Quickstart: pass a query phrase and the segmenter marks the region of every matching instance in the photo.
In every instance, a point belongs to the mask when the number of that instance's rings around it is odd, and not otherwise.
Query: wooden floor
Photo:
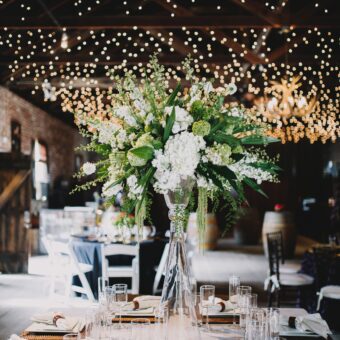
[[[193,259],[193,272],[199,285],[206,283],[216,284],[217,290],[220,294],[227,294],[228,290],[228,280],[230,275],[236,274],[240,277],[243,284],[250,284],[259,295],[260,305],[265,303],[265,296],[263,290],[263,283],[266,276],[268,266],[267,261],[263,254],[261,246],[252,246],[240,247],[235,245],[229,240],[222,240],[219,244],[219,250],[206,252],[202,255],[196,254]],[[33,314],[54,307],[57,312],[58,307],[62,306],[60,300],[50,300],[48,297],[48,278],[40,275],[0,275],[0,340],[7,340],[11,333],[18,333],[30,324],[29,318]],[[48,270],[46,258],[33,258],[31,264],[31,272],[38,274],[44,274]],[[307,244],[304,241],[300,247],[298,253],[306,249]]]

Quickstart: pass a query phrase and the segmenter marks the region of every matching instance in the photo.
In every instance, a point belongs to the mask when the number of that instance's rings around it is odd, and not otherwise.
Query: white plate
[[[52,333],[61,334],[74,333],[74,332],[67,330],[61,330],[57,328],[57,327],[53,325],[49,325],[41,323],[34,322],[24,331],[28,332],[37,333]]]

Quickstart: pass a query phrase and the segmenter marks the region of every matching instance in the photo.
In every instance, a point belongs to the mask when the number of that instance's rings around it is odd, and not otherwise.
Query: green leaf
[[[133,153],[134,155],[145,160],[149,160],[153,158],[154,149],[152,147],[148,146],[144,145],[146,146],[143,146],[135,148],[129,150],[129,152]]]
[[[227,144],[233,149],[239,145],[241,144],[239,139],[231,135],[224,134],[223,132],[217,131],[217,132],[211,135],[210,133],[210,138],[215,141],[219,143],[225,143]]]
[[[179,82],[176,87],[169,97],[166,103],[166,106],[173,106],[174,104],[175,99],[177,95],[181,88],[181,84]]]
[[[162,149],[163,145],[163,143],[159,140],[154,140],[152,143],[153,146],[155,150],[157,150]]]
[[[168,117],[164,131],[163,138],[163,142],[165,143],[168,139],[172,130],[176,117],[175,111],[175,107],[173,107],[172,111],[169,117]]]
[[[259,128],[259,126],[255,125],[241,125],[236,127],[235,126],[233,133],[235,133],[246,132],[255,130]]]
[[[219,175],[227,179],[228,181],[233,180],[237,180],[235,173],[226,166],[221,166],[210,164],[209,163],[209,167],[215,172]]]
[[[278,142],[280,140],[272,137],[271,137],[256,135],[251,135],[249,136],[243,137],[241,140],[242,144],[247,145],[260,145]]]
[[[267,198],[269,197],[266,194],[257,183],[248,177],[245,177],[243,180],[243,182],[254,190],[262,195]]]

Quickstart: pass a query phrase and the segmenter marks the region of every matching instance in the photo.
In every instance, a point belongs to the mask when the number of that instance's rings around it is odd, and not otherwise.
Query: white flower
[[[84,162],[82,169],[84,173],[84,174],[89,175],[93,174],[94,172],[95,174],[96,169],[96,165],[94,163],[86,162],[85,164]]]
[[[237,89],[237,86],[233,83],[229,83],[227,86],[228,93],[231,95],[234,95],[232,94],[236,93]]]
[[[187,130],[189,126],[193,123],[193,118],[189,113],[189,112],[182,108],[178,106],[175,106],[175,121],[173,126],[172,131],[175,134],[181,131]],[[168,115],[171,115],[173,108],[174,107],[166,107],[164,112]]]
[[[119,125],[107,121],[100,123],[98,127],[98,141],[103,144],[111,144],[113,139],[116,132],[120,127]]]
[[[111,180],[105,183],[104,183],[102,191],[102,195],[109,198],[115,196],[121,191],[123,190],[123,188],[121,184],[117,184],[114,186],[112,186],[112,182]]]
[[[203,88],[203,92],[204,90],[205,95],[207,95],[214,89],[212,84],[211,82],[208,82],[204,83]]]
[[[137,177],[134,175],[132,175],[127,178],[127,184],[129,187],[128,197],[133,199],[135,198],[139,199],[141,196],[143,191],[143,187],[139,186],[138,183]]]
[[[124,148],[124,144],[127,140],[127,134],[125,130],[123,129],[121,129],[117,135],[116,137],[117,145],[119,149],[123,149]]]
[[[138,125],[135,118],[132,114],[129,106],[123,105],[118,107],[117,107],[115,112],[116,116],[122,119],[129,125],[133,127],[139,126]]]
[[[146,118],[145,121],[145,125],[150,125],[151,123],[154,119],[155,118],[153,114],[151,113],[149,113]]]
[[[166,144],[163,152],[159,150],[155,151],[155,157],[151,164],[157,169],[154,176],[156,180],[154,186],[155,190],[161,193],[165,193],[170,190],[174,190],[179,184],[181,180],[189,177],[194,178],[196,169],[200,159],[200,151],[205,148],[205,142],[203,138],[199,136],[196,136],[191,133],[185,131],[169,138]]]

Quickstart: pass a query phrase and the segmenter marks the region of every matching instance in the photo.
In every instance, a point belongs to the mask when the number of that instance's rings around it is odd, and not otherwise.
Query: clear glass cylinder
[[[184,224],[186,220],[185,209],[188,205],[193,185],[193,181],[189,179],[181,182],[179,187],[173,191],[169,191],[165,196],[165,200],[169,209],[169,217],[171,221],[170,234],[170,242],[164,282],[161,301],[161,306],[166,305],[169,311],[168,340],[175,340],[184,339],[188,340],[201,338],[197,326],[197,322],[194,311],[194,298],[192,294],[190,280],[191,275],[186,252],[185,245]]]

